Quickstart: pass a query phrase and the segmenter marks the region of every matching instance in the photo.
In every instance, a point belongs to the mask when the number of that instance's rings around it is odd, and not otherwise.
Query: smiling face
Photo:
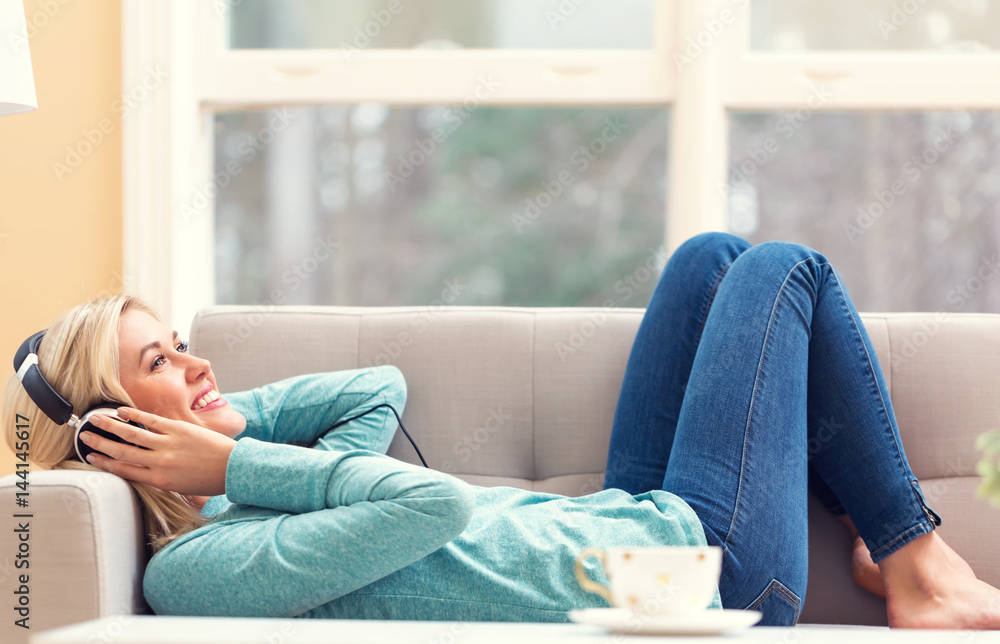
[[[120,382],[138,409],[166,418],[186,421],[234,438],[246,427],[246,418],[229,406],[225,399],[218,397],[215,376],[208,361],[187,353],[187,345],[173,332],[145,312],[129,309],[121,316],[118,329]]]

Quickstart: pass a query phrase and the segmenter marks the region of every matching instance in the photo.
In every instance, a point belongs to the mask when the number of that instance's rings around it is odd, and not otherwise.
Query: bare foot
[[[856,536],[852,549],[851,567],[853,579],[857,585],[871,593],[884,598],[886,593],[880,569],[872,560],[868,547],[860,536]]]
[[[1000,591],[976,578],[971,568],[935,531],[918,537],[881,561],[879,565],[885,585],[889,626],[893,628],[985,629],[1000,629]]]
[[[859,535],[849,516],[845,514],[837,517],[848,529],[855,540],[852,547],[851,564],[852,576],[856,584],[867,591],[881,597],[885,597],[885,590],[880,569],[872,560],[868,547]]]

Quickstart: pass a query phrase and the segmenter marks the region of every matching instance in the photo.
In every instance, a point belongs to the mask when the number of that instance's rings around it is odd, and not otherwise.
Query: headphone
[[[103,400],[89,409],[79,418],[72,413],[72,405],[59,395],[39,370],[37,350],[47,329],[36,333],[25,340],[15,354],[13,366],[22,385],[29,396],[42,412],[58,425],[69,424],[74,430],[74,443],[77,457],[82,462],[86,462],[86,458],[91,452],[107,456],[84,443],[80,438],[80,433],[84,431],[92,432],[116,442],[147,449],[129,442],[112,433],[95,426],[89,421],[96,413],[117,418],[117,408],[124,405],[113,401]],[[383,403],[354,416],[340,421],[331,427],[331,430],[376,410],[382,407],[388,407],[395,416],[400,427],[413,446],[424,467],[429,467],[416,444],[403,425],[397,410],[387,403]],[[129,424],[145,430],[145,426],[133,420],[123,420]],[[317,443],[318,439],[308,445],[294,442],[290,443],[311,447]]]
[[[82,462],[86,462],[86,457],[92,452],[107,456],[101,452],[85,444],[80,438],[81,431],[89,431],[116,442],[148,449],[129,442],[110,432],[101,429],[93,425],[90,420],[96,413],[117,418],[117,408],[124,405],[113,401],[103,400],[89,409],[80,418],[73,414],[73,407],[51,385],[45,378],[39,369],[37,352],[42,338],[47,329],[36,333],[25,340],[15,354],[13,366],[22,385],[31,399],[45,415],[58,425],[68,424],[74,431],[74,442],[77,458]],[[132,420],[119,420],[145,430],[143,425]]]

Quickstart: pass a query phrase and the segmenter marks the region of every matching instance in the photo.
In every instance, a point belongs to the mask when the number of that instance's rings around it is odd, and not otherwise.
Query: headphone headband
[[[37,352],[42,338],[48,329],[45,329],[34,334],[25,340],[15,354],[13,366],[22,385],[33,402],[56,424],[62,425],[70,421],[73,416],[72,405],[59,395],[42,374],[39,368]]]

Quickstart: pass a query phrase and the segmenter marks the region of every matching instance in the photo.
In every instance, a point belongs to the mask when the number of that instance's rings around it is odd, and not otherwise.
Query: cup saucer
[[[643,615],[624,608],[589,608],[569,611],[568,616],[573,622],[593,625],[606,628],[612,632],[627,634],[682,635],[711,635],[729,631],[742,630],[754,625],[762,618],[762,612],[733,609],[706,609],[683,614],[657,615]]]

